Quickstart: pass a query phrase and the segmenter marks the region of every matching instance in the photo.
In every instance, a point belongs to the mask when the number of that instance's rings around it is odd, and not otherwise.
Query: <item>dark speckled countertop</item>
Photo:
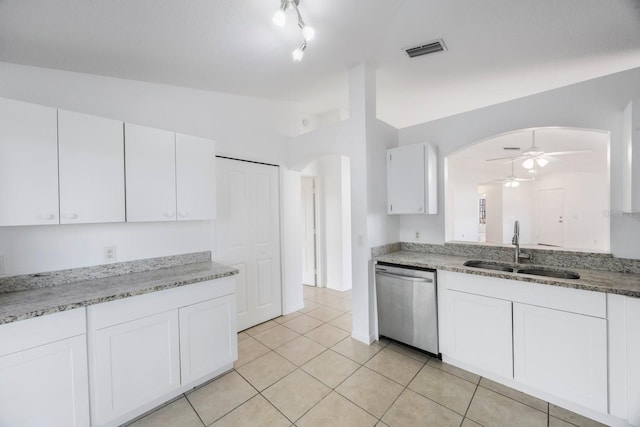
[[[0,324],[3,324],[44,315],[110,301],[224,277],[237,274],[239,270],[213,262],[207,261],[154,269],[150,270],[57,284],[53,286],[42,286],[8,292],[0,293]]]
[[[517,264],[517,268],[526,268],[537,267],[546,269],[567,270],[580,274],[580,279],[562,279],[483,269],[464,266],[464,262],[474,258],[467,256],[460,256],[400,250],[375,257],[375,260],[396,264],[471,274],[557,286],[630,296],[635,297],[640,297],[640,274],[616,272],[597,270],[566,268],[556,268],[542,265],[528,264]],[[515,263],[501,262],[499,264],[507,264],[513,267]]]

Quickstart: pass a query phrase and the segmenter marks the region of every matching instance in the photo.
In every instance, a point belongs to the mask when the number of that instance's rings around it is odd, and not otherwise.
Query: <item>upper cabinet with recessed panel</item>
[[[213,141],[207,139],[176,133],[176,168],[177,210],[178,220],[202,220],[215,219],[216,210],[215,177],[215,145]]]
[[[215,143],[210,140],[142,126],[125,124],[127,210],[127,222],[191,220],[210,220],[215,218]]]
[[[0,226],[36,225],[41,224],[57,224],[59,220],[58,195],[58,159],[56,109],[52,108],[8,99],[0,97]]]
[[[60,209],[60,224],[120,222],[125,222],[124,154],[123,133],[123,122],[69,111],[58,110]]]
[[[438,199],[437,194],[437,157],[435,148],[431,144],[425,143],[399,147],[387,150],[387,167],[388,201],[387,210],[389,214],[437,214]]]

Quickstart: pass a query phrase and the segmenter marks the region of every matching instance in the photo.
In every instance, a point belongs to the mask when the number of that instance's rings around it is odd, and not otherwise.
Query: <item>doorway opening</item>
[[[301,204],[303,223],[303,279],[304,284],[330,288],[339,291],[349,291],[352,285],[351,236],[351,198],[350,175],[350,158],[340,155],[327,155],[310,162],[301,172]]]

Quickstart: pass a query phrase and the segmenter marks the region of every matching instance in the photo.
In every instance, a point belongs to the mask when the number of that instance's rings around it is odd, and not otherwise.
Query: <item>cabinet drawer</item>
[[[45,344],[86,333],[86,321],[85,308],[75,309],[10,323],[4,325],[0,325],[0,356],[24,350]]]

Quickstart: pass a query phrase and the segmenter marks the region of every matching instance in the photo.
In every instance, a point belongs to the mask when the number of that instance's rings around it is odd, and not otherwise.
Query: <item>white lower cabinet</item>
[[[513,319],[514,335],[514,376],[515,380],[592,409],[607,413],[607,323],[605,319],[524,304],[514,303]]]
[[[92,426],[113,426],[122,424],[203,382],[231,369],[237,356],[235,277],[227,277],[91,306],[87,308],[91,388]]]
[[[235,298],[234,296],[230,295],[189,306],[179,309],[180,335],[180,346],[181,376],[182,384],[190,383],[237,359]]]
[[[97,383],[95,400],[96,404],[96,422],[101,424],[121,416],[178,388],[180,384],[180,367],[178,314],[176,310],[172,310],[98,330],[95,334],[95,378]]]
[[[628,419],[631,424],[636,426],[640,426],[640,298],[625,297],[626,309],[626,329],[627,377],[627,393]]]
[[[511,301],[448,290],[447,295],[447,319],[448,343],[447,347],[448,355],[459,361],[494,373],[507,378],[512,378],[513,374],[512,343],[512,305]]]
[[[0,357],[0,426],[42,426],[77,427],[89,425],[88,389],[86,359],[86,335],[81,335]]]
[[[0,426],[19,426],[84,427],[90,425],[89,406],[85,316],[84,308],[11,323],[0,326]]]

